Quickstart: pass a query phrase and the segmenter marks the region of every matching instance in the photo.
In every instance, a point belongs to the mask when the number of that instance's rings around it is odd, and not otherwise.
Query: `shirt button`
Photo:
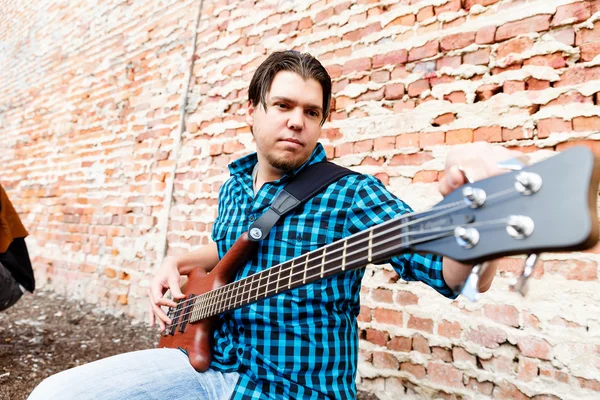
[[[252,222],[256,221],[254,220],[256,219],[254,214],[251,214],[249,217],[249,221]]]
[[[238,328],[238,332],[241,334],[243,334],[245,331],[244,327],[239,326],[241,327]]]
[[[244,355],[243,354],[243,350],[242,348],[238,348],[237,350],[237,354],[240,356]]]

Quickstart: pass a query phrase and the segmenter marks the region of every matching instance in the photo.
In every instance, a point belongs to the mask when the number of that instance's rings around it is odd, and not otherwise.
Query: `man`
[[[2,186],[0,184],[0,311],[5,310],[15,304],[21,297],[25,290],[32,292],[35,288],[35,283],[32,269],[26,245],[24,239],[28,234]]]
[[[29,399],[119,399],[124,398],[233,399],[347,399],[356,397],[355,381],[358,347],[356,319],[359,309],[360,282],[364,269],[359,269],[327,278],[221,315],[213,335],[213,361],[208,371],[199,373],[194,370],[183,352],[173,349],[155,349],[115,356],[61,373],[44,381]],[[331,95],[331,80],[324,67],[310,55],[288,50],[272,54],[257,69],[250,84],[247,120],[255,139],[257,152],[233,162],[229,167],[232,176],[222,187],[219,196],[219,206],[210,244],[186,255],[167,258],[153,280],[149,292],[152,324],[157,321],[162,331],[170,321],[160,306],[174,306],[175,302],[163,296],[169,288],[175,300],[183,298],[179,287],[180,277],[197,267],[209,272],[251,223],[266,211],[283,186],[306,166],[326,159],[318,139],[328,114]],[[258,254],[237,272],[239,279],[409,211],[408,206],[387,191],[380,181],[370,176],[354,174],[341,178],[278,223],[259,247]],[[432,255],[426,256],[408,254],[392,258],[390,262],[403,279],[423,281],[445,296],[454,298],[456,289],[467,277],[469,269],[459,263]],[[468,149],[451,154],[440,189],[444,195],[465,182],[458,167],[467,168],[473,178],[482,178],[498,171],[485,170],[494,162],[513,156],[509,150],[480,144],[477,152]],[[484,292],[490,285],[496,268],[490,266],[481,279],[480,288]]]

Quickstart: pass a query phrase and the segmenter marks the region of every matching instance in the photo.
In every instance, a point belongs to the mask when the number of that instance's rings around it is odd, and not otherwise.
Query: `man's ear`
[[[247,123],[250,127],[252,130],[253,124],[253,116],[255,111],[255,107],[250,100],[249,102],[248,100],[247,107],[247,111],[246,116],[245,118]]]

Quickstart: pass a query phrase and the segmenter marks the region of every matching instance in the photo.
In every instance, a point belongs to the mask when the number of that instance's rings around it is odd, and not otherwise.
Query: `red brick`
[[[437,171],[431,171],[425,170],[423,171],[418,171],[414,176],[412,180],[412,183],[430,183],[435,182],[437,181],[438,173]]]
[[[550,353],[551,347],[546,340],[536,337],[531,336],[527,337],[517,338],[517,345],[522,355],[533,358],[536,358],[546,360],[550,360]]]
[[[542,120],[538,121],[537,125],[538,133],[538,138],[547,138],[551,133],[558,132],[570,132],[572,129],[572,121],[566,121],[561,118],[549,118]]]
[[[372,299],[377,302],[392,303],[393,303],[393,293],[391,290],[387,289],[373,289],[371,293]]]
[[[600,131],[600,116],[591,116],[589,117],[576,117],[572,120],[573,124],[573,131],[592,131],[596,132]]]
[[[595,281],[597,278],[597,274],[598,266],[595,262],[591,262],[579,260],[566,260],[562,261],[544,261],[544,271],[551,274],[558,274],[564,276],[567,280],[590,281]]]
[[[494,388],[493,393],[493,397],[497,399],[525,400],[530,400],[530,398],[524,394],[514,385],[508,382],[503,380]]]
[[[459,33],[450,35],[443,38],[440,43],[440,47],[442,51],[447,51],[464,48],[474,43],[475,43],[475,32],[466,32],[464,33]]]
[[[475,52],[467,53],[463,55],[463,63],[473,65],[485,65],[489,64],[490,58],[490,54],[491,50],[488,48],[484,49],[481,49]]]
[[[394,310],[380,309],[374,309],[373,312],[373,318],[378,322],[384,324],[388,324],[400,326],[403,326],[403,316],[402,312],[392,311]]]
[[[418,302],[419,298],[417,296],[410,292],[404,291],[400,290],[402,291],[398,291],[395,297],[395,302],[400,305],[414,305],[418,304]]]
[[[405,26],[412,26],[415,24],[416,18],[414,14],[406,14],[408,15],[403,15],[396,18],[392,21],[390,22],[388,26],[394,26],[398,25]]]
[[[503,141],[516,140],[526,139],[525,138],[525,131],[523,127],[518,127],[513,129],[507,128],[502,128],[502,137]]]
[[[573,27],[568,27],[566,28],[558,31],[554,31],[550,33],[550,36],[554,38],[556,40],[562,43],[570,46],[574,46],[575,42],[575,32]]]
[[[512,38],[524,33],[535,32],[540,32],[548,30],[550,25],[550,15],[538,15],[521,20],[504,24],[497,28],[495,40],[497,42]]]
[[[439,42],[436,40],[431,41],[420,47],[411,49],[408,56],[408,61],[411,62],[434,56],[438,54],[439,50]]]
[[[488,381],[480,382],[474,378],[470,378],[468,384],[465,386],[469,389],[477,393],[479,393],[486,396],[490,396],[494,387],[493,383]]]
[[[509,40],[499,45],[496,53],[498,58],[502,58],[512,53],[518,54],[523,52],[532,48],[534,43],[532,39],[528,37],[520,37],[513,39]]]
[[[421,133],[420,136],[419,147],[424,148],[434,146],[439,146],[445,144],[445,132],[432,132],[430,133]]]
[[[600,382],[599,380],[587,379],[578,377],[577,379],[579,382],[580,387],[591,390],[595,391],[600,392]]]
[[[405,362],[400,365],[400,370],[411,374],[416,377],[416,378],[421,379],[425,378],[426,374],[425,369],[422,365],[414,364],[413,364],[409,362]]]
[[[464,2],[464,6],[465,10],[469,11],[473,6],[478,4],[484,6],[489,6],[494,4],[500,1],[501,0],[465,0]]]
[[[588,19],[591,15],[590,11],[591,11],[587,1],[578,2],[557,7],[557,9],[550,26],[556,26],[564,24],[572,24],[582,22]]]
[[[513,306],[507,305],[497,305],[489,304],[484,306],[484,315],[494,321],[503,324],[514,327],[519,327],[519,313],[517,309]]]
[[[579,46],[579,45],[591,42],[600,41],[600,21],[595,21],[593,29],[582,29],[577,32],[575,44]]]
[[[438,6],[433,7],[435,11],[435,15],[438,15],[445,12],[456,12],[460,10],[461,10],[462,6],[461,4],[461,0],[448,0],[445,4]]]
[[[436,69],[438,70],[442,68],[447,67],[455,69],[459,67],[462,63],[462,61],[461,56],[456,56],[448,57],[450,56],[445,56],[436,60]]]
[[[427,366],[427,375],[432,381],[432,382],[452,387],[460,388],[464,387],[463,380],[463,373],[454,366],[450,364],[435,362],[429,362]]]
[[[379,68],[389,64],[393,65],[404,64],[408,61],[408,52],[404,48],[400,50],[394,51],[381,55],[377,55],[373,57],[373,68]]]
[[[510,94],[525,90],[525,82],[517,81],[506,81],[503,86],[503,92],[507,94]]]
[[[424,91],[432,89],[431,88],[429,80],[425,79],[422,79],[409,84],[408,89],[408,95],[411,97],[417,97],[421,95]]]
[[[366,71],[371,69],[371,58],[360,58],[362,59],[357,59],[349,61],[343,65],[342,73],[345,75],[354,72]]]
[[[366,329],[366,340],[374,344],[381,346],[385,346],[387,343],[389,339],[389,334],[386,332],[379,331],[374,329]]]
[[[419,21],[423,21],[427,19],[431,18],[435,15],[434,11],[433,6],[427,6],[420,9],[417,15],[417,20]]]
[[[337,158],[342,157],[346,155],[353,154],[353,143],[340,143],[342,144],[338,144],[335,148],[335,158]]]
[[[370,79],[372,82],[381,83],[385,83],[389,81],[390,79],[390,72],[388,71],[382,70],[380,71],[376,71],[371,74]],[[334,94],[336,92],[334,88],[333,90]]]
[[[463,144],[466,143],[473,142],[473,129],[460,129],[458,130],[454,130],[446,132],[446,144],[451,145]]]
[[[548,66],[556,69],[563,68],[567,65],[566,60],[560,53],[556,53],[548,55],[536,56],[524,61],[524,65],[544,66]]]
[[[462,328],[458,322],[452,322],[444,320],[438,324],[437,334],[441,336],[458,339],[462,332]]]
[[[446,348],[436,346],[432,347],[431,346],[432,356],[432,360],[436,360],[446,362],[452,363],[452,351]]]
[[[562,94],[553,100],[547,103],[547,106],[551,106],[566,105],[573,103],[594,104],[592,96],[584,96],[580,93],[576,91],[572,90]]]
[[[401,99],[405,94],[405,88],[404,84],[398,83],[396,84],[389,84],[385,86],[384,98],[387,100],[394,100]]]
[[[400,366],[400,364],[394,355],[384,352],[373,352],[373,363],[374,367],[379,368],[387,369],[398,370]]]
[[[431,124],[436,127],[439,126],[448,124],[454,121],[455,117],[454,113],[447,113],[440,115],[433,120]]]
[[[298,30],[303,31],[301,30],[306,30],[312,27],[313,25],[312,20],[310,17],[306,17],[299,21],[298,28]]]
[[[431,350],[429,346],[428,340],[421,335],[417,334],[413,336],[412,341],[412,349],[423,354],[430,354]]]
[[[502,142],[502,128],[499,126],[493,126],[491,127],[481,127],[474,130],[474,142],[480,141],[493,142]]]
[[[412,348],[412,340],[411,338],[403,337],[394,337],[389,341],[387,345],[388,349],[395,351],[408,352],[410,352]]]
[[[527,382],[531,381],[536,378],[537,378],[538,374],[538,367],[536,363],[531,360],[524,357],[520,357],[518,365],[518,376],[520,380]]]
[[[456,362],[464,363],[469,364],[475,367],[477,366],[477,357],[466,351],[464,348],[456,346],[452,348],[452,353],[453,361]]]
[[[587,43],[580,46],[581,61],[586,62],[592,61],[599,53],[600,55],[600,42],[593,42],[591,43]]]
[[[497,328],[481,326],[477,326],[479,328],[470,330],[467,334],[467,339],[470,341],[485,347],[494,349],[499,347],[499,344],[505,342],[507,338],[505,332]]]
[[[466,103],[466,94],[462,91],[456,91],[444,96],[444,100],[450,101],[450,102],[454,104],[457,103]]]
[[[395,148],[396,138],[392,136],[381,136],[383,137],[379,137],[374,140],[374,151],[390,150]]]
[[[424,318],[420,318],[413,315],[412,314],[409,318],[408,323],[408,328],[411,329],[419,330],[431,333],[433,332],[433,320]]]
[[[335,15],[335,11],[333,7],[331,7],[318,13],[315,18],[315,23],[319,23],[325,20],[334,16]]]
[[[403,133],[405,134],[401,134],[396,137],[396,148],[403,148],[420,147],[419,142],[420,138],[418,133]]]
[[[533,78],[528,78],[526,82],[526,90],[536,91],[537,90],[543,90],[548,89],[551,85],[549,81],[545,80],[540,80]]]
[[[358,317],[357,318],[358,321],[363,322],[370,322],[371,320],[371,309],[368,307],[361,305],[360,308],[360,312]]]
[[[490,27],[485,27],[478,30],[476,34],[475,42],[478,44],[490,44],[494,43],[495,39],[496,26],[488,26]]]

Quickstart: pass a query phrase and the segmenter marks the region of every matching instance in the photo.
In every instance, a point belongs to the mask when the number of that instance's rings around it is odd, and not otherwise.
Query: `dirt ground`
[[[126,316],[117,316],[95,310],[93,305],[75,301],[68,301],[63,297],[48,291],[37,291],[32,295],[27,295],[11,308],[0,313],[0,400],[21,400],[26,398],[36,385],[48,376],[66,369],[99,359],[124,352],[155,347],[159,333],[142,323],[135,325]],[[366,393],[360,393],[358,399],[365,400],[377,400]]]

